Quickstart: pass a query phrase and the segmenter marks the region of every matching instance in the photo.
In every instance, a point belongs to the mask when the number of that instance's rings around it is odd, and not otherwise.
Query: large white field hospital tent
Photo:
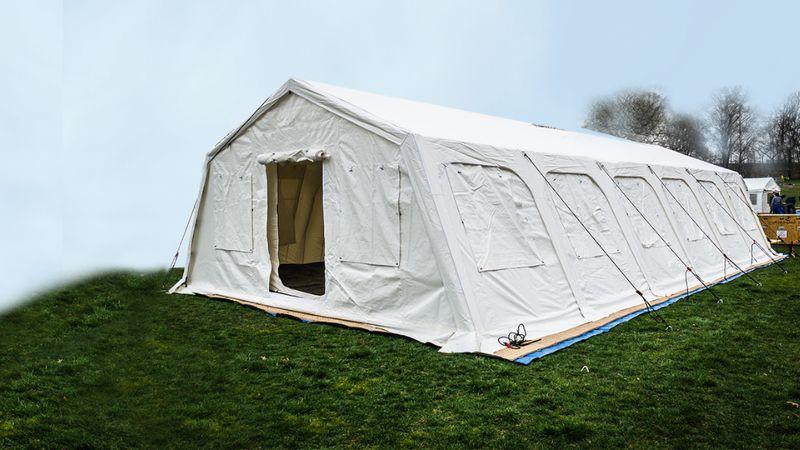
[[[402,335],[439,346],[441,352],[480,352],[523,363],[600,332],[634,316],[672,302],[692,292],[784,257],[772,251],[748,202],[743,178],[735,172],[656,146],[553,129],[506,119],[294,79],[288,81],[206,156],[198,199],[194,209],[185,272],[171,292],[224,298],[310,321],[330,322]],[[529,342],[519,348],[505,338],[523,323]]]
[[[750,202],[756,213],[770,213],[770,207],[768,197],[771,192],[780,192],[780,187],[773,178],[769,177],[763,178],[748,178],[744,179],[748,192]]]

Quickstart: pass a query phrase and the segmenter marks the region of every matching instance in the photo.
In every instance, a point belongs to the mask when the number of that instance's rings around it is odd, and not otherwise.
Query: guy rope
[[[598,246],[616,269],[623,277],[635,292],[642,300],[648,312],[653,313],[653,319],[661,322],[666,326],[666,330],[672,330],[671,325],[659,314],[656,311],[650,303],[627,275],[614,260],[593,234],[572,209],[566,201],[550,182],[544,174],[527,154],[523,151],[523,156],[529,161],[555,194],[557,198],[561,201],[570,213]]]
[[[666,185],[662,179],[656,174],[652,167],[648,165],[648,168],[659,181],[667,193],[673,198],[675,202],[701,232],[723,256],[725,261],[729,262],[733,266],[741,273],[749,278],[759,286],[763,285],[751,275],[745,271],[729,257],[697,222]]]
[[[753,238],[747,230],[743,227],[719,201],[709,192],[709,194],[715,201],[747,236],[752,239],[752,245],[756,246],[774,263],[785,273],[789,273],[782,265],[779,260],[777,260]],[[727,184],[718,173],[715,173],[726,187],[733,192],[734,196],[738,198],[740,201],[744,202],[749,211],[753,208],[743,199],[729,186]],[[699,180],[687,168],[687,172],[708,192]]]
[[[717,301],[717,303],[723,303],[723,299],[710,289],[710,286],[694,271],[690,265],[686,263],[665,238],[647,218],[628,195],[600,162],[597,163],[600,168],[610,179],[640,216],[656,234],[672,253],[686,269],[686,283],[687,295],[689,290],[688,283],[688,273],[691,273],[701,284]]]

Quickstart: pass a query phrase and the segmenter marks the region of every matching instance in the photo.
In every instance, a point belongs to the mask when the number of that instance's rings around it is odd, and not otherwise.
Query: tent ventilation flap
[[[326,159],[330,156],[326,151],[317,149],[318,150],[309,149],[305,150],[298,150],[279,152],[271,152],[258,155],[257,162],[264,165],[275,163],[291,163],[314,162],[321,161]]]

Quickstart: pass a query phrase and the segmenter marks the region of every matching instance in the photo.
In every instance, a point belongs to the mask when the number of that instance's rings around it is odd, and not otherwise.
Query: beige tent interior
[[[308,320],[333,323],[402,335],[438,346],[442,352],[480,352],[524,363],[605,330],[637,315],[671,303],[690,293],[781,259],[769,246],[748,202],[744,182],[739,174],[660,147],[536,126],[522,122],[305,81],[291,79],[207,154],[194,212],[184,275],[170,292],[220,297]],[[528,342],[521,346],[509,340],[522,324]]]

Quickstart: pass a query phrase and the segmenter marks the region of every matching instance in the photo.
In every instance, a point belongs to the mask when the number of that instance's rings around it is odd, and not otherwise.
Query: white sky
[[[800,85],[800,63],[796,49],[800,2],[673,1],[657,3],[634,1],[276,1],[96,1],[0,0],[0,136],[4,160],[0,170],[1,231],[6,240],[1,261],[0,308],[52,283],[108,268],[152,269],[168,264],[197,191],[204,152],[291,76],[576,130],[591,99],[624,87],[657,87],[670,96],[676,109],[702,113],[711,92],[724,85],[743,84],[763,111],[769,111]]]

